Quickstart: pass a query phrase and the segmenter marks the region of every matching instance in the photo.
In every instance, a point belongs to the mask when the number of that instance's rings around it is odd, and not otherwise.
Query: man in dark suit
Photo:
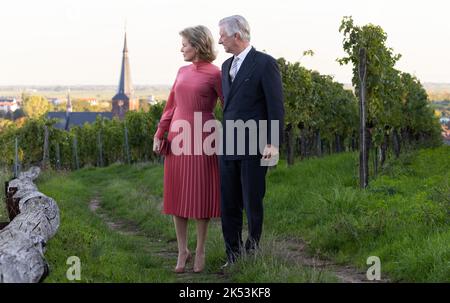
[[[269,161],[278,159],[283,130],[284,109],[281,77],[276,60],[267,54],[257,51],[250,45],[250,29],[247,21],[242,16],[236,15],[222,19],[219,23],[220,31],[219,44],[222,44],[226,52],[234,55],[222,64],[222,86],[224,98],[222,147],[220,159],[222,229],[226,247],[227,265],[235,262],[237,257],[245,251],[251,253],[258,248],[263,226],[263,200],[265,193],[265,178]],[[248,238],[244,244],[242,240],[243,210],[245,210],[248,222]]]

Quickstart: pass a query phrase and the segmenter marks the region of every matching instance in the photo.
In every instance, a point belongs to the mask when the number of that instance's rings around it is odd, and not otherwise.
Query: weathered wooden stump
[[[18,178],[11,180],[7,186],[7,199],[13,199],[13,203],[7,207],[11,221],[4,229],[0,230],[0,282],[27,283],[40,282],[48,275],[48,265],[44,258],[45,246],[49,239],[55,235],[60,223],[59,209],[56,203],[53,199],[38,191],[37,187],[33,182],[38,176],[41,170],[37,167],[32,167],[29,171],[21,173]],[[18,213],[14,206],[18,203]]]

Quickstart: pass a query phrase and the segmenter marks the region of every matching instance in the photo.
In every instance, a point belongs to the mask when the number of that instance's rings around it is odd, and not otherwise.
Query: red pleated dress
[[[223,103],[221,84],[221,73],[219,67],[207,62],[196,62],[180,68],[166,104],[155,135],[161,139],[168,132],[167,138],[171,145],[171,150],[164,160],[164,194],[163,213],[185,218],[202,219],[220,217],[220,180],[218,160],[216,153],[211,153],[210,149],[205,150],[203,146],[206,138],[210,143],[215,129],[207,126],[203,132],[203,127],[210,119],[209,126],[215,119],[213,112],[218,100]],[[205,145],[215,147],[214,143]],[[196,116],[197,124],[193,123]],[[174,148],[179,148],[175,153]]]

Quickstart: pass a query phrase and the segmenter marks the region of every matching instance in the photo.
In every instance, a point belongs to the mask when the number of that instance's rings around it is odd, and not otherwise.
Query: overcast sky
[[[291,0],[250,1],[174,0],[159,1],[153,0],[17,0],[12,1],[2,0],[0,6],[0,85],[39,85],[118,84],[125,24],[126,22],[132,78],[134,84],[172,84],[178,68],[185,64],[180,53],[181,39],[178,32],[185,27],[202,24],[210,28],[217,42],[218,38],[218,21],[227,15],[240,14],[247,18],[251,26],[252,44],[259,50],[264,50],[276,58],[283,57],[290,61],[300,60],[303,50],[313,49],[315,56],[302,58],[301,62],[308,68],[334,76],[337,81],[351,83],[351,67],[342,67],[336,62],[336,58],[343,56],[342,37],[338,29],[343,16],[352,15],[357,25],[369,23],[380,25],[388,34],[387,45],[403,55],[396,68],[414,74],[423,82],[450,82],[450,0],[380,0],[374,1],[352,0]],[[214,63],[219,66],[229,55],[224,52],[222,46],[216,45],[220,55]]]

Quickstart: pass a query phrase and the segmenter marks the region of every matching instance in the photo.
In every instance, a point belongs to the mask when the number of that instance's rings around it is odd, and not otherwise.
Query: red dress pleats
[[[209,155],[205,154],[202,148],[202,154],[194,154],[194,113],[201,117],[202,125],[210,119],[215,119],[213,113],[218,98],[223,102],[221,87],[221,74],[219,69],[212,64],[205,62],[199,62],[180,68],[159,124],[156,136],[162,138],[167,131],[169,143],[182,132],[178,129],[171,129],[172,124],[179,120],[187,121],[190,126],[190,153],[178,155],[171,153],[164,158],[164,200],[163,213],[186,218],[202,219],[220,217],[220,178],[217,154]],[[199,143],[203,145],[203,140],[212,133],[202,133],[202,139]],[[189,130],[184,130],[183,139],[188,140]],[[184,140],[182,145],[186,144]]]

